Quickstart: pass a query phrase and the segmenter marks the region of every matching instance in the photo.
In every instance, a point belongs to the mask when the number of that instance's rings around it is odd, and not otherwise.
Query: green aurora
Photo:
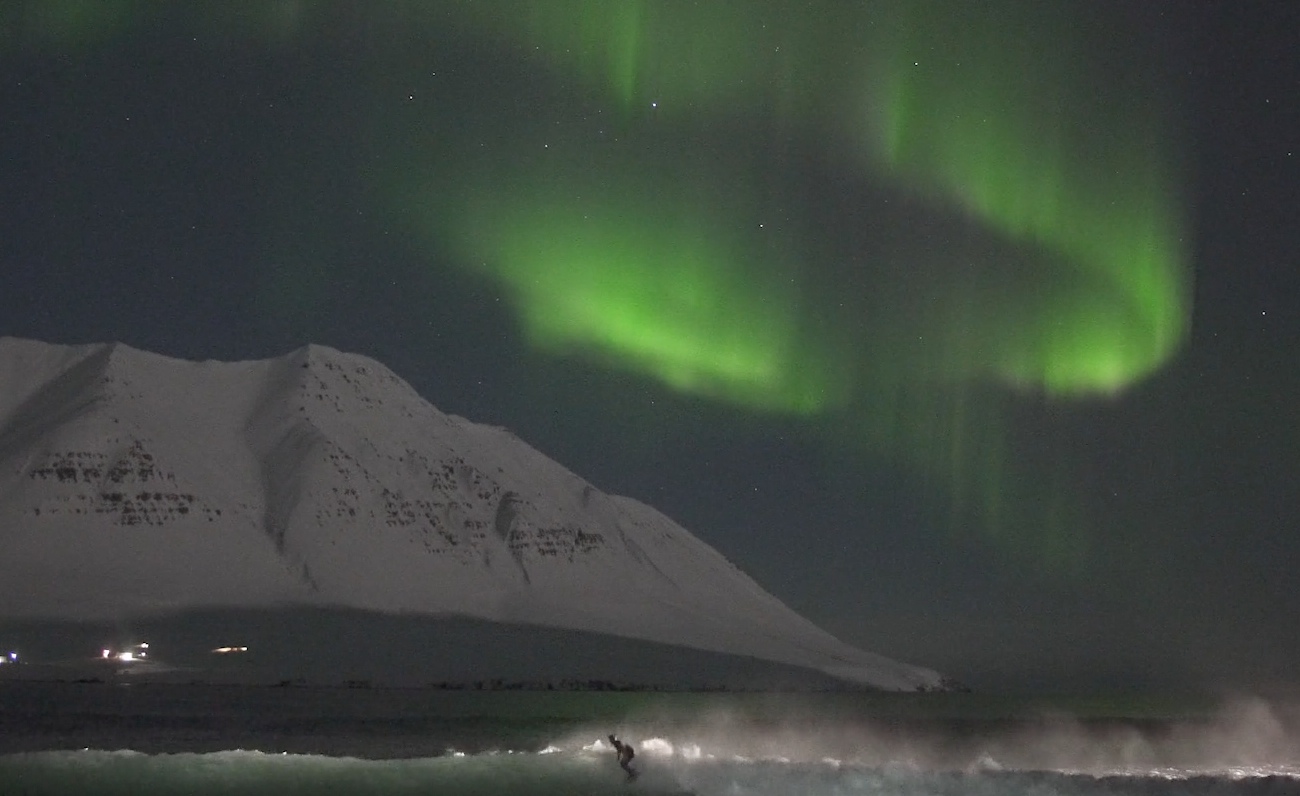
[[[550,4],[477,4],[478,23],[517,38],[519,49],[543,61],[556,77],[600,85],[622,114],[641,113],[624,131],[640,152],[655,144],[641,128],[671,126],[698,131],[713,118],[731,116],[828,147],[845,146],[843,168],[904,198],[921,198],[933,208],[934,220],[912,223],[919,238],[930,224],[971,218],[1000,239],[1002,263],[989,263],[982,249],[971,274],[946,266],[952,285],[922,284],[909,317],[888,317],[890,325],[943,337],[942,345],[902,357],[844,328],[835,353],[799,319],[826,311],[790,285],[790,275],[817,270],[806,262],[768,264],[736,242],[736,229],[762,224],[747,183],[766,166],[759,157],[731,174],[697,162],[659,164],[676,181],[677,189],[645,184],[643,164],[606,156],[598,179],[562,170],[509,176],[508,185],[469,180],[480,208],[468,222],[477,242],[468,253],[511,292],[533,340],[544,349],[603,354],[684,390],[701,390],[754,406],[806,413],[841,404],[847,392],[869,391],[883,359],[890,377],[933,383],[986,378],[1059,396],[1116,392],[1151,374],[1173,354],[1187,334],[1189,292],[1168,136],[1150,93],[1115,91],[1065,8],[1051,4],[943,4],[945,13],[911,13],[912,3],[867,3],[848,16],[838,5],[573,1]],[[883,271],[935,268],[910,252],[887,252]],[[592,182],[606,186],[597,217],[591,208]],[[796,237],[823,235],[812,218]],[[869,338],[881,337],[880,323],[868,320]],[[516,179],[530,185],[519,202]]]
[[[465,19],[555,81],[592,95],[616,138],[546,136],[530,130],[477,165],[471,151],[439,166],[436,184],[460,186],[427,207],[424,231],[506,292],[531,345],[552,355],[581,357],[646,374],[673,389],[753,409],[806,417],[839,445],[845,436],[941,485],[953,527],[973,525],[1065,567],[1084,557],[1084,513],[1067,498],[1070,477],[1049,452],[1021,450],[1005,418],[1009,404],[1025,394],[1065,399],[1113,398],[1158,370],[1176,353],[1189,331],[1190,276],[1184,259],[1176,140],[1156,80],[1122,73],[1101,55],[1141,44],[1119,41],[1101,20],[1081,20],[1066,3],[910,4],[689,3],[575,1],[470,5]]]

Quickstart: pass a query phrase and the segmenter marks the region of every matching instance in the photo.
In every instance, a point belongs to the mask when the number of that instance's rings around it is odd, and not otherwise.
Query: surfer
[[[611,734],[608,737],[617,755],[619,765],[627,774],[627,779],[629,782],[637,778],[638,772],[630,766],[630,762],[634,758],[635,754],[632,746],[617,739],[615,735]]]

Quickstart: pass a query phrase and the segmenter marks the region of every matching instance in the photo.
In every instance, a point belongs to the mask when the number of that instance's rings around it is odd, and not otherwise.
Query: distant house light
[[[248,648],[247,646],[222,646],[212,650],[212,653],[217,654],[234,654],[247,652]]]
[[[147,659],[148,655],[149,644],[142,642],[121,649],[115,650],[111,648],[103,648],[100,656],[104,659],[115,659],[124,662],[129,662]]]

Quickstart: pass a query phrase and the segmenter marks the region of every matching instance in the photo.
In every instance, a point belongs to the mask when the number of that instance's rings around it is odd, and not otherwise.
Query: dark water
[[[7,794],[301,793],[578,794],[1213,794],[1300,793],[1300,747],[1293,708],[1250,698],[1218,704],[1169,700],[1075,700],[1051,703],[962,695],[588,693],[498,692],[134,684],[0,683],[0,792]],[[627,784],[604,738],[613,731],[636,744],[640,778]]]

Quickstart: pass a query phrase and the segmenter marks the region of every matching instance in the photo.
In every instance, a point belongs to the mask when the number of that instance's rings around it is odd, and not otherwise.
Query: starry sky
[[[61,343],[116,341],[180,358],[263,359],[314,341],[384,361],[441,410],[506,427],[601,488],[653,504],[719,550],[792,607],[848,642],[992,689],[1293,685],[1300,648],[1300,556],[1294,483],[1300,464],[1297,351],[1300,340],[1300,7],[1289,3],[833,0],[263,1],[21,0],[0,7],[0,333]]]

